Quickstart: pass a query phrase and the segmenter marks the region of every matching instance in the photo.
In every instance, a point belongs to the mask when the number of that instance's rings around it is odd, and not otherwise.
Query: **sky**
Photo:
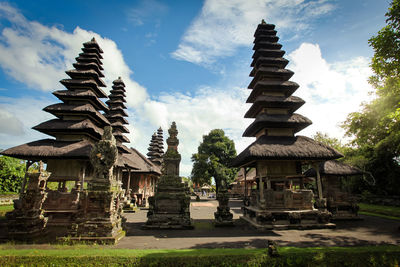
[[[389,5],[389,0],[209,0],[202,1],[168,0],[122,0],[118,1],[92,0],[82,1],[70,0],[0,1],[0,149],[50,137],[30,129],[35,125],[55,117],[42,110],[45,106],[61,102],[50,93],[64,88],[58,81],[69,77],[64,72],[71,69],[83,43],[95,37],[104,52],[103,57],[106,91],[110,90],[113,81],[120,76],[126,83],[130,143],[125,145],[136,148],[145,155],[152,135],[161,126],[167,139],[167,131],[173,120],[177,123],[182,176],[190,175],[192,164],[190,160],[192,154],[196,153],[203,136],[216,128],[223,129],[228,137],[234,140],[238,154],[255,139],[241,136],[252,120],[242,118],[251,105],[245,102],[250,92],[248,88],[254,31],[262,19],[276,26],[285,55],[291,63],[286,67],[296,73],[291,79],[301,85],[294,95],[303,98],[307,103],[296,112],[312,120],[313,124],[297,134],[311,137],[318,131],[345,141],[343,130],[340,126],[350,112],[359,111],[361,103],[372,100],[374,91],[367,81],[372,72],[369,66],[373,51],[368,45],[368,39],[379,31],[385,24],[385,14]]]

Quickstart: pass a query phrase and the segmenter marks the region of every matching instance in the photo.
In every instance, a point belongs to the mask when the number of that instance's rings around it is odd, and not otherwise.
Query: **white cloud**
[[[150,19],[149,18],[153,19],[155,15],[158,15],[166,13],[168,11],[168,7],[164,4],[160,2],[153,0],[140,0],[138,4],[135,8],[128,9],[127,14],[128,20],[132,22],[135,26],[140,26],[144,24],[146,20]]]
[[[369,93],[374,89],[368,84],[367,79],[373,73],[369,67],[369,59],[362,57],[352,58],[347,61],[341,62],[328,63],[321,54],[321,50],[317,44],[302,43],[295,51],[288,55],[290,62],[288,68],[296,73],[291,79],[301,86],[294,94],[303,98],[307,103],[297,112],[306,116],[312,120],[314,123],[299,134],[311,135],[318,131],[325,132],[332,136],[339,138],[343,138],[344,131],[339,126],[346,118],[349,113],[360,109],[360,103],[372,99]]]
[[[109,89],[113,80],[121,76],[127,87],[127,99],[130,106],[134,107],[147,98],[146,89],[140,85],[131,78],[132,72],[124,60],[121,52],[118,48],[114,41],[103,37],[96,33],[82,29],[78,27],[71,33],[66,32],[56,27],[48,27],[37,22],[27,20],[18,10],[4,2],[0,4],[0,19],[5,19],[11,22],[12,26],[3,28],[0,37],[0,65],[6,73],[18,81],[24,83],[33,89],[37,89],[45,91],[51,91],[64,87],[57,81],[69,77],[65,75],[65,70],[71,69],[75,58],[81,51],[82,43],[89,41],[94,36],[104,51],[103,67],[104,66],[105,81]]]
[[[31,129],[34,126],[55,117],[50,114],[42,111],[42,108],[52,103],[50,98],[12,98],[0,97],[0,149],[5,149],[9,147],[45,138],[52,138]]]
[[[228,89],[215,87],[203,87],[198,89],[193,96],[178,93],[170,94],[163,93],[157,100],[147,101],[142,108],[135,111],[133,116],[132,123],[134,128],[129,137],[135,147],[139,148],[140,151],[145,152],[150,141],[151,135],[159,126],[163,127],[165,140],[168,136],[167,131],[173,121],[177,122],[177,127],[179,132],[178,136],[180,143],[178,150],[182,154],[181,175],[186,176],[190,174],[191,168],[191,163],[190,159],[192,154],[197,152],[197,148],[201,141],[203,135],[208,134],[211,130],[216,128],[223,129],[228,137],[235,140],[237,152],[243,149],[254,139],[250,138],[243,139],[241,136],[244,130],[251,121],[243,118],[244,113],[250,107],[244,103],[250,90],[244,88],[236,87],[232,87]]]
[[[293,32],[303,31],[307,29],[312,19],[328,13],[334,9],[334,5],[325,0],[306,1],[300,0],[253,0],[249,1],[243,0],[206,0],[198,17],[194,20],[185,33],[176,51],[171,54],[175,59],[187,61],[197,64],[203,64],[207,65],[214,62],[217,58],[232,55],[238,46],[247,46],[252,43],[254,30],[261,19],[265,19],[269,22],[276,24],[280,30],[280,34],[284,34],[287,29]]]
[[[0,133],[19,136],[23,134],[24,132],[23,125],[21,121],[16,117],[12,114],[6,110],[0,108],[0,125],[3,125],[0,129]]]

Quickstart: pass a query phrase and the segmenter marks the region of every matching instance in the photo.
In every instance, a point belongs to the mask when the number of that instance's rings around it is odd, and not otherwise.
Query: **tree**
[[[192,155],[193,166],[191,176],[193,183],[201,185],[206,184],[211,184],[211,178],[214,178],[217,192],[222,180],[224,180],[228,183],[232,182],[237,173],[237,169],[229,167],[230,163],[236,156],[236,152],[234,142],[227,137],[225,135],[224,131],[220,129],[213,129],[208,135],[204,135],[203,139],[198,148],[198,153]]]
[[[353,137],[352,145],[357,149],[353,151],[353,156],[358,159],[359,163],[364,170],[371,172],[376,179],[376,186],[371,189],[374,193],[387,194],[398,194],[398,188],[400,185],[400,167],[399,163],[400,159],[400,0],[393,0],[389,9],[386,14],[387,20],[387,25],[379,31],[377,35],[372,37],[368,42],[374,50],[374,56],[371,64],[374,74],[369,80],[375,90],[376,97],[373,101],[363,104],[361,111],[350,113],[343,125],[347,136]]]
[[[21,186],[25,173],[25,162],[21,160],[10,157],[4,156],[0,156],[0,192],[18,192]]]

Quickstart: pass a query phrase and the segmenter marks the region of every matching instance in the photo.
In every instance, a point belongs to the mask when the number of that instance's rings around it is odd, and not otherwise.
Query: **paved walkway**
[[[140,210],[136,213],[124,215],[128,218],[127,227],[127,236],[113,247],[118,248],[147,249],[172,249],[195,248],[265,248],[268,240],[274,240],[281,246],[300,246],[304,247],[313,246],[342,246],[365,245],[388,244],[400,244],[400,232],[398,228],[400,225],[400,221],[390,220],[368,216],[362,216],[363,221],[338,222],[336,229],[298,230],[260,231],[255,230],[239,219],[241,212],[241,201],[236,199],[231,201],[231,209],[234,215],[235,227],[221,228],[217,228],[212,225],[212,221],[217,205],[217,201],[204,199],[200,202],[191,201],[191,216],[194,222],[195,230],[143,230],[139,228],[146,220],[146,210]]]

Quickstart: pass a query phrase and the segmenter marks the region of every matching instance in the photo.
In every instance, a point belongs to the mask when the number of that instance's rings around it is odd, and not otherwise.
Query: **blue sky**
[[[288,68],[296,72],[291,80],[301,85],[294,95],[304,98],[307,103],[297,112],[309,117],[314,123],[299,134],[311,136],[317,131],[325,132],[334,137],[343,138],[343,131],[339,126],[349,112],[357,111],[361,102],[370,100],[373,96],[368,94],[372,89],[366,81],[371,72],[368,65],[373,52],[366,41],[385,25],[385,13],[389,5],[388,0],[278,0],[253,0],[159,1],[154,0],[126,1],[0,1],[0,149],[47,137],[29,128],[53,117],[42,110],[46,105],[59,102],[50,92],[64,88],[57,82],[68,76],[63,72],[70,69],[83,43],[95,36],[105,52],[103,60],[107,85],[120,75],[126,81],[131,145],[145,154],[152,134],[160,125],[166,130],[172,121],[177,121],[182,157],[182,175],[189,175],[191,168],[190,155],[195,152],[202,136],[215,128],[221,128],[235,141],[238,153],[254,140],[240,137],[244,130],[252,121],[242,117],[249,107],[245,102],[249,92],[246,88],[250,81],[249,75],[254,30],[262,18],[275,25],[287,57],[291,62]]]

